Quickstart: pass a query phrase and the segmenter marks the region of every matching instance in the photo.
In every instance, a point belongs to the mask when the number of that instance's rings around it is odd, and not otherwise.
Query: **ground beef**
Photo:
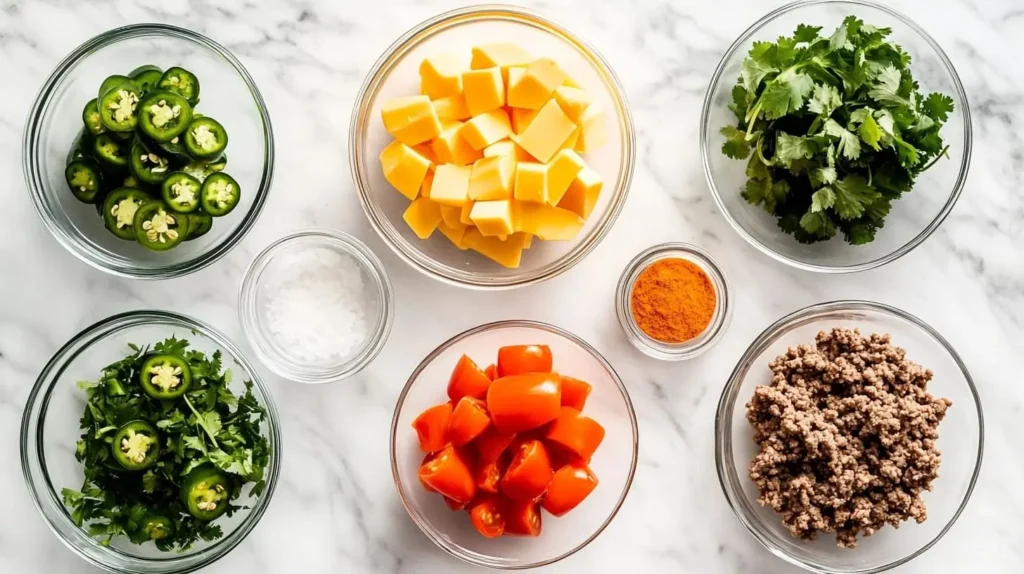
[[[769,364],[773,374],[771,384],[758,386],[745,411],[761,451],[749,465],[749,475],[760,491],[758,502],[774,509],[794,536],[813,540],[819,532],[835,533],[838,547],[855,548],[858,535],[869,536],[887,523],[897,527],[910,517],[921,523],[928,517],[920,493],[930,489],[940,464],[940,453],[936,447],[937,429],[952,401],[934,397],[925,390],[933,373],[906,359],[904,349],[892,345],[888,334],[865,337],[859,331],[839,328],[818,333],[815,344],[792,347]]]

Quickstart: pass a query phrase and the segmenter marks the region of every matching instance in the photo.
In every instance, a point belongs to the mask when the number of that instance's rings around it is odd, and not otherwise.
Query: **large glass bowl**
[[[474,565],[509,570],[530,568],[554,563],[577,552],[596,538],[610,523],[622,505],[632,483],[638,456],[638,426],[632,403],[622,382],[612,367],[592,346],[569,332],[547,324],[528,321],[504,321],[479,326],[462,333],[443,343],[426,357],[413,372],[399,397],[391,428],[391,463],[393,476],[403,505],[419,528],[444,551]],[[590,465],[600,484],[576,509],[562,517],[554,517],[544,512],[542,533],[538,538],[506,537],[488,540],[475,531],[466,512],[452,512],[437,494],[427,492],[418,479],[418,470],[424,458],[412,422],[422,411],[447,399],[446,388],[452,369],[463,353],[480,363],[493,360],[502,345],[545,344],[552,349],[555,371],[589,382],[593,387],[583,413],[599,422],[607,432]]]
[[[35,504],[50,528],[67,547],[89,562],[108,571],[135,574],[179,574],[199,569],[226,555],[246,537],[263,515],[274,492],[280,470],[281,440],[277,410],[272,398],[257,372],[232,343],[210,326],[189,317],[161,311],[135,311],[112,316],[85,329],[60,349],[42,370],[30,394],[23,416],[21,430],[21,457],[23,473]],[[75,459],[75,444],[80,435],[79,420],[85,407],[86,395],[75,383],[81,380],[95,380],[102,368],[130,353],[129,344],[153,344],[172,336],[189,340],[193,348],[208,354],[222,352],[224,367],[233,373],[231,388],[235,394],[244,393],[243,381],[252,380],[253,394],[266,409],[268,416],[261,431],[269,440],[271,451],[270,462],[265,475],[266,488],[258,498],[248,497],[246,488],[237,503],[250,508],[220,518],[215,522],[223,528],[224,537],[212,542],[200,542],[187,552],[160,552],[151,542],[138,546],[118,537],[107,547],[89,535],[86,528],[76,526],[61,500],[61,488],[80,489],[83,481],[83,465]]]
[[[971,118],[966,95],[952,63],[937,43],[913,21],[884,5],[864,0],[802,0],[782,7],[766,15],[745,31],[730,47],[714,72],[704,103],[701,122],[701,155],[706,179],[717,204],[733,228],[754,247],[777,260],[801,269],[827,273],[857,272],[881,266],[908,253],[931,235],[949,214],[959,197],[967,177],[972,148]],[[735,124],[735,116],[728,106],[744,58],[754,41],[773,41],[780,35],[790,36],[800,23],[825,27],[822,33],[831,33],[847,15],[853,15],[872,25],[892,28],[890,39],[903,47],[912,57],[911,69],[923,93],[938,91],[953,97],[955,108],[940,134],[950,147],[947,158],[943,158],[915,180],[914,189],[897,200],[873,242],[865,245],[849,245],[839,236],[825,242],[803,245],[779,229],[775,217],[743,199],[740,194],[746,182],[745,162],[726,157],[720,150],[725,138],[718,132],[723,126]]]
[[[791,563],[820,574],[866,574],[884,571],[909,561],[934,545],[952,526],[968,502],[980,471],[984,440],[983,416],[979,396],[967,368],[949,343],[931,327],[910,314],[885,305],[859,301],[840,301],[815,305],[786,316],[765,330],[746,350],[729,379],[720,400],[716,418],[716,464],[722,488],[733,511],[755,538],[775,555]],[[821,534],[816,541],[806,542],[792,536],[773,509],[758,505],[758,490],[748,476],[748,467],[758,450],[744,409],[756,386],[770,383],[769,362],[795,344],[813,344],[817,332],[835,327],[858,328],[863,333],[891,333],[893,344],[907,350],[907,358],[933,371],[934,377],[927,389],[933,396],[949,398],[953,403],[939,427],[937,445],[943,456],[932,490],[922,495],[929,516],[924,523],[906,522],[897,529],[887,525],[871,536],[859,538],[857,549],[837,548],[834,535]]]
[[[610,229],[625,202],[633,170],[635,136],[624,90],[615,75],[597,51],[564,27],[523,8],[512,6],[477,6],[450,11],[421,23],[399,38],[376,63],[359,91],[350,126],[349,147],[351,169],[361,203],[373,227],[399,256],[428,275],[458,285],[479,288],[509,288],[542,281],[568,270],[593,250]],[[460,51],[469,52],[472,46],[493,42],[512,42],[526,47],[533,55],[553,58],[585,89],[591,93],[606,112],[608,144],[583,156],[587,163],[601,175],[605,185],[595,208],[576,240],[560,242],[535,241],[517,269],[508,269],[476,253],[458,250],[438,232],[428,240],[420,240],[401,218],[409,202],[384,179],[378,156],[392,138],[385,130],[381,118],[381,106],[390,99],[419,93],[418,65],[423,58],[445,52]]]
[[[156,279],[185,275],[209,265],[230,251],[254,225],[265,203],[271,184],[274,160],[273,139],[269,115],[255,83],[239,61],[222,46],[202,35],[177,27],[158,24],[138,24],[111,30],[80,45],[55,68],[35,99],[24,132],[24,168],[26,183],[41,219],[57,240],[76,257],[99,269],[122,276]],[[94,205],[83,204],[73,197],[63,176],[66,160],[82,124],[82,110],[86,102],[95,97],[100,83],[111,74],[124,74],[144,63],[163,67],[182,66],[196,74],[202,86],[197,111],[217,119],[229,134],[227,173],[237,180],[242,191],[240,204],[227,216],[216,218],[210,233],[164,252],[150,252],[133,241],[119,239],[106,230]]]

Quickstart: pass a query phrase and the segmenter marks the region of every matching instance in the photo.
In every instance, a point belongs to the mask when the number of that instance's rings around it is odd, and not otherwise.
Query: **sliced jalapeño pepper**
[[[202,183],[195,178],[183,172],[174,172],[165,179],[162,185],[162,198],[170,209],[178,213],[190,213],[195,211],[199,208]]]
[[[160,451],[159,436],[155,428],[147,422],[142,420],[135,420],[125,424],[116,431],[111,446],[113,457],[120,466],[127,470],[143,470],[153,465],[157,460]]]
[[[218,158],[207,163],[207,168],[212,172],[222,172],[226,168],[227,162],[227,155],[223,154]]]
[[[198,520],[209,521],[214,520],[223,514],[228,508],[232,494],[233,486],[232,478],[227,473],[211,465],[205,464],[192,470],[183,481],[181,488],[181,498],[189,514]]]
[[[112,75],[107,78],[101,83],[97,97],[98,100],[102,98],[109,90],[115,86],[123,83],[133,81],[130,77],[122,75]]]
[[[156,153],[137,137],[131,149],[129,165],[131,174],[144,184],[153,185],[158,185],[168,177],[171,171],[170,160],[162,155]]]
[[[143,205],[151,201],[150,197],[140,189],[129,187],[121,187],[110,192],[106,197],[103,203],[102,211],[105,227],[116,236],[125,240],[136,240],[136,231],[134,227],[134,220],[137,210]]]
[[[92,135],[99,135],[107,130],[101,119],[96,99],[92,99],[86,104],[83,110],[83,122],[87,131]]]
[[[98,164],[89,158],[80,158],[72,161],[65,169],[66,180],[74,196],[80,201],[87,203],[95,202],[102,188],[102,175]]]
[[[192,156],[198,159],[216,158],[223,152],[228,143],[228,136],[226,131],[220,123],[209,117],[194,118],[184,133],[185,143],[187,149]]]
[[[93,154],[102,166],[112,171],[120,171],[127,167],[128,163],[130,147],[130,143],[117,140],[108,133],[103,133],[96,137],[93,142]]]
[[[166,142],[154,142],[157,148],[158,148],[168,155],[177,159],[184,163],[192,160],[192,159],[183,141],[183,136],[177,136]]]
[[[147,94],[139,105],[138,123],[141,130],[144,134],[157,142],[167,142],[182,134],[188,126],[192,119],[192,109],[190,104],[181,96],[175,93],[164,91],[154,91]]]
[[[179,67],[170,67],[164,74],[156,86],[161,90],[169,91],[179,95],[187,100],[193,106],[199,101],[200,87],[199,81],[197,77],[189,71]]]
[[[154,200],[143,205],[137,209],[133,222],[135,237],[139,244],[148,249],[155,251],[163,251],[173,248],[183,241],[187,235],[188,227],[188,217],[174,213],[162,201]],[[176,384],[170,386],[174,389],[178,388]],[[164,382],[172,379],[159,379]],[[145,382],[142,387],[146,390]]]
[[[152,398],[161,399],[174,399],[180,397],[190,389],[192,378],[191,371],[187,362],[184,358],[174,355],[166,354],[155,354],[146,359],[140,372],[140,383],[144,392]]]
[[[190,241],[201,237],[209,232],[212,228],[213,220],[211,216],[205,213],[199,212],[188,213],[189,223],[189,230],[185,241]]]
[[[116,85],[109,89],[97,102],[98,110],[102,123],[106,129],[115,132],[132,132],[136,127],[138,120],[138,111],[142,94],[138,86],[132,82],[128,81]]]
[[[93,136],[87,132],[86,128],[82,128],[77,135],[67,155],[65,165],[69,164],[76,159],[83,157],[87,157],[92,158],[94,154],[93,151]]]
[[[156,541],[161,540],[170,536],[174,533],[174,528],[173,523],[167,516],[151,513],[145,516],[140,524],[140,531],[144,539]]]
[[[204,212],[215,217],[227,215],[237,206],[240,200],[240,189],[238,183],[229,175],[221,172],[211,174],[203,181],[201,193],[201,206]]]
[[[129,77],[138,85],[143,92],[147,92],[153,89],[160,80],[164,72],[159,67],[152,65],[143,65],[136,68],[129,73]]]

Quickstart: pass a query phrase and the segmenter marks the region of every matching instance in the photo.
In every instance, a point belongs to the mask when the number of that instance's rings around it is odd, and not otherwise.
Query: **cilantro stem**
[[[930,168],[940,159],[944,157],[948,159],[948,152],[951,146],[947,145],[942,151],[933,158],[930,162],[920,169],[918,173],[922,173]]]
[[[196,417],[198,425],[201,427],[210,439],[215,449],[216,448],[220,448],[213,433],[207,428],[203,421],[203,417],[197,411],[189,400],[187,396],[183,396],[185,402]]]

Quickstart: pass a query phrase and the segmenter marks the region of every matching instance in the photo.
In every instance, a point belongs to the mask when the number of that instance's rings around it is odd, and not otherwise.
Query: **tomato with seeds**
[[[546,345],[517,345],[503,347],[498,350],[497,372],[500,377],[522,374],[535,373],[551,373],[553,364],[553,358],[550,348]]]
[[[447,393],[452,402],[456,402],[465,396],[481,399],[486,397],[491,380],[468,356],[462,355],[452,373],[448,382]]]
[[[544,495],[550,483],[553,473],[549,457],[545,448],[539,440],[531,440],[519,444],[514,450],[512,459],[501,480],[500,486],[502,493],[511,499],[520,501],[535,500]]]
[[[421,450],[428,453],[439,451],[448,443],[447,432],[453,412],[452,404],[444,403],[427,409],[413,421],[412,426],[417,433]]]
[[[476,484],[474,478],[465,458],[455,447],[449,445],[436,453],[427,457],[419,470],[419,477],[422,483],[439,493],[457,502],[467,503],[476,495]]]
[[[492,382],[487,394],[487,407],[495,427],[504,432],[521,432],[536,428],[557,418],[559,414],[561,395],[561,384],[559,375],[534,373],[502,377]]]
[[[481,464],[477,469],[476,474],[476,482],[478,490],[494,494],[498,494],[502,475],[501,467],[497,461],[493,462]]]
[[[540,535],[542,528],[540,508],[536,502],[530,501],[521,502],[508,500],[505,505],[504,511],[505,525],[504,533],[510,535],[517,535],[535,537]]]
[[[500,431],[492,426],[479,436],[474,443],[479,457],[479,461],[483,464],[491,462],[496,462],[515,439],[517,435],[514,433],[507,433]]]
[[[479,533],[488,538],[495,538],[501,536],[505,531],[505,525],[504,510],[498,499],[490,497],[476,502],[469,508],[472,524]]]
[[[581,461],[568,464],[555,472],[546,494],[541,504],[546,511],[555,516],[562,516],[577,507],[598,485],[598,480],[589,467]]]
[[[495,364],[489,364],[484,370],[485,375],[492,381],[498,378],[497,373],[497,369]]]
[[[490,417],[483,401],[465,395],[458,402],[452,412],[447,432],[449,441],[456,446],[463,446],[480,436],[491,424]]]
[[[581,412],[584,408],[585,403],[592,390],[591,385],[584,381],[563,375],[561,378],[561,405],[571,407]]]
[[[570,407],[562,407],[559,416],[549,425],[545,438],[549,441],[559,444],[567,448],[584,460],[588,462],[604,438],[605,430],[599,423]]]

